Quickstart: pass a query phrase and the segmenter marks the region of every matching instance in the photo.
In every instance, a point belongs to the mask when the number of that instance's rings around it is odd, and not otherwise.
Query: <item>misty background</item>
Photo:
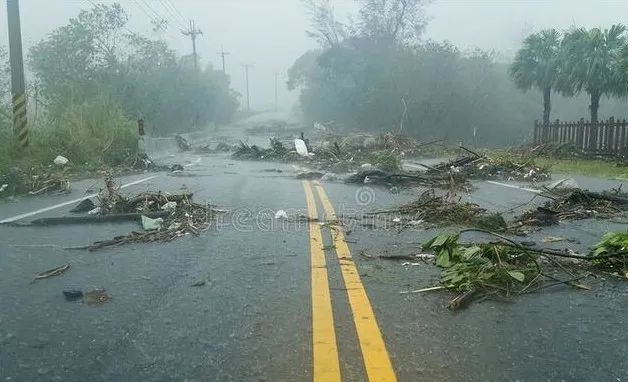
[[[118,0],[129,16],[128,29],[151,38],[162,38],[181,55],[191,54],[191,40],[180,33],[185,20],[193,19],[204,34],[197,39],[197,49],[202,63],[209,63],[217,69],[221,68],[220,58],[216,53],[222,49],[230,53],[226,58],[226,70],[231,79],[231,86],[241,94],[245,93],[244,64],[251,64],[250,75],[251,105],[253,109],[272,109],[274,105],[274,84],[275,72],[279,74],[279,110],[291,110],[298,101],[298,91],[289,92],[286,86],[287,70],[306,51],[317,47],[317,43],[305,34],[311,23],[301,0],[171,0],[174,8],[165,0]],[[423,38],[450,42],[464,52],[477,48],[493,52],[497,61],[510,62],[526,35],[544,28],[567,29],[572,26],[595,27],[606,27],[624,20],[628,17],[628,2],[622,1],[577,0],[529,1],[468,1],[434,0],[427,5],[426,14],[428,22]],[[87,0],[21,0],[21,21],[25,56],[31,47],[56,28],[65,24],[82,9],[89,9],[94,6]],[[356,2],[347,0],[332,1],[337,16],[342,22],[357,11]],[[6,6],[0,8],[0,45],[7,47]],[[159,17],[169,21],[167,31],[153,32],[151,20]],[[602,102],[601,116],[609,106],[609,102]],[[562,100],[557,99],[554,112],[559,112]],[[94,3],[112,4],[117,1],[107,0]],[[577,99],[586,107],[588,101]],[[564,118],[576,118],[567,114]]]

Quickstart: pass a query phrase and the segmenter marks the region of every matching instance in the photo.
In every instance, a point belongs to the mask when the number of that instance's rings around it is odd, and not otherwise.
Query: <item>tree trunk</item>
[[[599,132],[598,123],[598,113],[600,97],[600,92],[596,90],[590,91],[590,108],[591,124],[589,144],[589,149],[592,151],[597,151],[598,147],[598,130]]]
[[[543,92],[543,100],[544,104],[543,115],[543,125],[545,126],[549,125],[550,121],[551,103],[551,88],[546,88]]]
[[[599,107],[600,95],[598,91],[592,91],[590,95],[591,102],[590,107],[591,123],[596,124],[597,124],[598,120],[598,111]]]

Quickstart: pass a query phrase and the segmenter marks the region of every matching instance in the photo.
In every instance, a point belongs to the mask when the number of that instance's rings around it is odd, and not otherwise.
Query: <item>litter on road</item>
[[[107,293],[105,289],[98,288],[94,289],[88,291],[83,294],[83,301],[85,305],[92,306],[99,306],[106,303],[111,300],[111,296]]]
[[[71,268],[70,264],[66,264],[66,265],[61,266],[42,272],[38,273],[35,277],[35,280],[39,280],[44,279],[55,276],[58,276],[64,273]]]

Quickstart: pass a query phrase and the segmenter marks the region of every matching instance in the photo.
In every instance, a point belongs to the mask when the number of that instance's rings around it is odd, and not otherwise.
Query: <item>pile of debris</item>
[[[105,179],[105,188],[99,193],[96,204],[88,198],[83,200],[70,211],[79,215],[69,216],[39,218],[26,223],[10,223],[16,226],[43,226],[67,224],[80,224],[117,222],[124,221],[135,221],[141,224],[143,231],[115,237],[110,240],[99,241],[84,247],[73,247],[70,249],[87,249],[91,251],[131,243],[142,243],[171,241],[179,237],[191,234],[197,235],[201,232],[209,229],[215,221],[218,211],[208,204],[202,204],[194,202],[191,193],[172,194],[160,192],[144,192],[131,197],[122,196],[119,192],[119,188],[110,176]]]
[[[506,298],[533,292],[556,285],[565,285],[588,291],[592,288],[579,282],[592,274],[584,264],[606,263],[611,259],[621,256],[621,261],[625,262],[627,253],[610,255],[596,252],[589,256],[578,255],[568,250],[559,250],[531,247],[526,247],[506,237],[489,231],[475,230],[496,236],[499,242],[459,244],[460,234],[438,236],[425,243],[422,247],[424,251],[431,252],[436,256],[436,265],[441,268],[441,286],[426,288],[403,293],[418,293],[441,289],[448,289],[459,294],[449,304],[449,308],[455,310],[464,307],[475,300],[496,295]]]
[[[470,154],[450,161],[442,163],[428,170],[431,173],[437,172],[450,171],[470,179],[482,179],[511,180],[536,182],[549,179],[551,176],[550,169],[535,165],[533,161],[529,160],[519,163],[513,160],[508,156],[500,156],[488,157],[474,152],[464,147],[459,147]]]
[[[69,193],[71,188],[70,186],[69,175],[65,169],[60,170],[48,168],[48,171],[38,173],[34,175],[30,175],[30,181],[28,185],[28,194],[33,195],[38,195],[44,193]]]
[[[111,178],[107,178],[105,190],[101,192],[98,198],[100,206],[89,212],[107,217],[124,216],[140,218],[144,231],[116,237],[112,240],[98,241],[87,247],[88,250],[93,250],[130,243],[142,243],[162,241],[171,241],[178,237],[190,234],[196,235],[210,228],[214,220],[215,211],[211,206],[193,202],[191,193],[169,194],[158,192],[144,192],[132,197],[126,197],[119,194],[118,189]]]
[[[20,195],[26,194],[33,195],[48,194],[52,193],[59,194],[70,192],[71,188],[69,177],[69,173],[67,169],[54,166],[46,167],[33,167],[27,172],[15,167],[10,169],[5,173],[0,174],[0,197]]]
[[[584,290],[592,290],[590,286],[581,283],[581,280],[593,275],[594,271],[600,268],[612,271],[614,275],[625,280],[628,279],[628,233],[612,232],[605,235],[589,255],[580,255],[568,249],[561,250],[525,246],[497,233],[478,229],[469,229],[454,235],[440,235],[425,243],[421,248],[425,251],[434,253],[436,265],[441,268],[441,286],[430,287],[401,293],[419,293],[443,289],[447,289],[460,294],[449,303],[450,309],[454,310],[465,307],[472,301],[496,295],[503,297],[511,297],[527,293],[533,293],[552,286],[564,285]],[[499,240],[495,242],[471,243],[463,244],[459,243],[460,234],[471,231],[475,231],[491,235]]]
[[[607,270],[628,279],[628,232],[610,232],[603,236],[601,241],[597,243],[593,250],[592,255],[597,258],[594,262],[597,266]]]
[[[609,218],[622,213],[628,209],[628,195],[622,193],[618,190],[601,192],[594,192],[577,188],[560,188],[550,189],[546,188],[540,196],[550,199],[547,202],[537,208],[526,211],[516,218],[516,226],[547,226],[554,225],[563,220],[571,220],[593,218]]]
[[[498,231],[504,231],[507,225],[503,218],[500,214],[489,213],[477,204],[469,202],[462,201],[461,198],[449,193],[437,195],[433,188],[422,193],[417,200],[391,209],[377,211],[369,213],[369,215],[375,215],[384,214],[398,216],[400,225],[416,225],[425,222],[436,226],[455,225],[464,225],[471,226]]]
[[[384,185],[392,188],[399,186],[422,186],[449,189],[451,191],[466,189],[470,187],[465,179],[451,173],[445,173],[429,175],[418,172],[408,172],[400,171],[391,173],[375,169],[369,170],[362,170],[345,178],[345,183],[364,184],[375,184]]]
[[[444,144],[442,140],[435,140],[427,142],[419,142],[415,139],[409,136],[397,133],[389,132],[387,133],[381,133],[373,136],[373,141],[367,145],[370,148],[378,150],[384,150],[395,153],[407,158],[428,157],[441,157],[445,155],[451,154],[451,150]]]
[[[293,160],[297,160],[302,158],[297,152],[287,148],[285,144],[278,139],[274,138],[270,138],[270,148],[265,149],[255,145],[249,145],[241,141],[239,145],[232,154],[233,159],[260,160],[280,160],[284,161]]]

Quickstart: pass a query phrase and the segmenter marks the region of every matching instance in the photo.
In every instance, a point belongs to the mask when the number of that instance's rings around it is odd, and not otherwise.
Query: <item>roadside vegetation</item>
[[[7,50],[0,47],[0,175],[5,176],[9,171],[26,173],[33,167],[41,167],[43,172],[58,154],[68,158],[70,168],[89,170],[127,164],[135,161],[137,146],[137,119],[144,119],[148,135],[162,135],[184,132],[229,122],[238,108],[238,94],[231,90],[229,78],[220,71],[201,63],[197,73],[191,56],[180,56],[163,41],[155,40],[130,31],[127,27],[127,13],[118,3],[110,5],[99,4],[89,10],[83,10],[67,24],[56,29],[24,54],[31,75],[27,79],[28,88],[30,145],[24,153],[16,151],[11,130],[10,97],[10,75]]]
[[[535,161],[538,165],[550,168],[553,173],[575,175],[580,175],[603,178],[609,178],[628,179],[628,167],[611,160],[595,159],[556,159],[544,157],[535,158]]]

